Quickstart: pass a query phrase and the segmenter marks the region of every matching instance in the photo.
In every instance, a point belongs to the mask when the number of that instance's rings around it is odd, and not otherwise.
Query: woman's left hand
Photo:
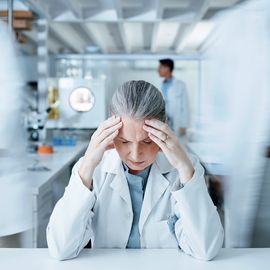
[[[148,120],[145,120],[145,125],[143,126],[144,130],[148,133],[149,138],[157,144],[164,153],[168,160],[172,165],[174,167],[178,170],[180,177],[181,183],[185,183],[191,179],[194,173],[194,169],[190,160],[185,152],[182,148],[179,142],[177,137],[167,124],[156,119],[152,119]]]

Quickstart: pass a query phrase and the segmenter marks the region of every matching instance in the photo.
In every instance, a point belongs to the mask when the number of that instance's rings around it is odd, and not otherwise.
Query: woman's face
[[[158,145],[153,142],[148,136],[147,131],[143,130],[144,120],[136,120],[132,118],[128,117],[120,117],[123,123],[122,127],[119,131],[118,136],[114,140],[114,144],[117,151],[119,155],[122,160],[129,168],[131,173],[135,174],[140,172],[153,163],[159,150]]]

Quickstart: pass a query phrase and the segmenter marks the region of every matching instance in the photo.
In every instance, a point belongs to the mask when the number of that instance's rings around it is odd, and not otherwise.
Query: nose
[[[140,161],[141,151],[140,146],[137,144],[133,144],[131,147],[130,154],[130,158],[131,156],[132,161]]]

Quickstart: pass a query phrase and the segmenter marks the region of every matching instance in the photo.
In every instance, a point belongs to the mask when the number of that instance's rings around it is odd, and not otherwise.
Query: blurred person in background
[[[14,183],[12,176],[13,174],[26,169],[22,157],[25,157],[26,137],[26,132],[23,125],[22,109],[23,87],[23,82],[17,59],[17,52],[15,49],[15,39],[9,31],[6,23],[0,21],[0,99],[1,103],[0,108],[0,218],[0,247],[19,247],[19,239],[15,228],[20,218],[29,217],[24,212],[25,195],[24,190],[19,188],[20,184]]]
[[[203,80],[207,82],[202,88],[205,98],[203,104],[204,121],[208,123],[204,127],[208,135],[204,137],[210,144],[214,141],[218,146],[219,154],[222,158],[227,175],[224,180],[225,247],[247,247],[270,246],[270,199],[269,195],[270,189],[270,178],[269,161],[266,157],[266,150],[269,145],[270,121],[270,0],[255,0],[253,1],[246,1],[236,7],[221,14],[215,18],[216,30],[211,39],[209,47],[203,55],[203,62],[207,62],[206,68],[208,72],[204,71]]]
[[[15,149],[20,150],[24,149],[26,142],[26,132],[24,131],[22,113],[22,100],[23,96],[22,89],[22,75],[19,69],[19,64],[17,60],[17,52],[15,48],[15,44],[16,40],[8,30],[8,28],[6,24],[0,21],[0,34],[1,38],[0,47],[1,54],[0,55],[0,79],[1,85],[0,98],[1,102],[0,111],[0,117],[1,121],[0,128],[0,149],[3,154],[3,150],[13,150]]]
[[[188,97],[185,83],[183,81],[176,79],[173,75],[174,65],[174,61],[171,59],[160,59],[159,62],[158,72],[160,76],[164,78],[161,87],[162,93],[166,103],[167,119],[169,125],[174,131],[179,136],[183,136],[186,134],[186,130],[188,126],[189,120],[189,114]]]

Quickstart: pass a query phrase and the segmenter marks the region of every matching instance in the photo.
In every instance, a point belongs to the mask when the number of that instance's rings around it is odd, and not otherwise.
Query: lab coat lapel
[[[132,213],[132,206],[130,194],[128,185],[124,172],[121,162],[120,164],[119,162],[119,166],[117,170],[117,174],[115,175],[113,180],[111,184],[110,185],[113,190],[118,193],[123,200],[127,203],[128,208]]]
[[[145,223],[149,215],[169,185],[169,183],[167,179],[163,176],[159,168],[156,163],[153,163],[148,179],[145,192],[144,199],[142,206],[140,218],[139,223],[139,229],[141,235],[142,231],[142,230]]]

